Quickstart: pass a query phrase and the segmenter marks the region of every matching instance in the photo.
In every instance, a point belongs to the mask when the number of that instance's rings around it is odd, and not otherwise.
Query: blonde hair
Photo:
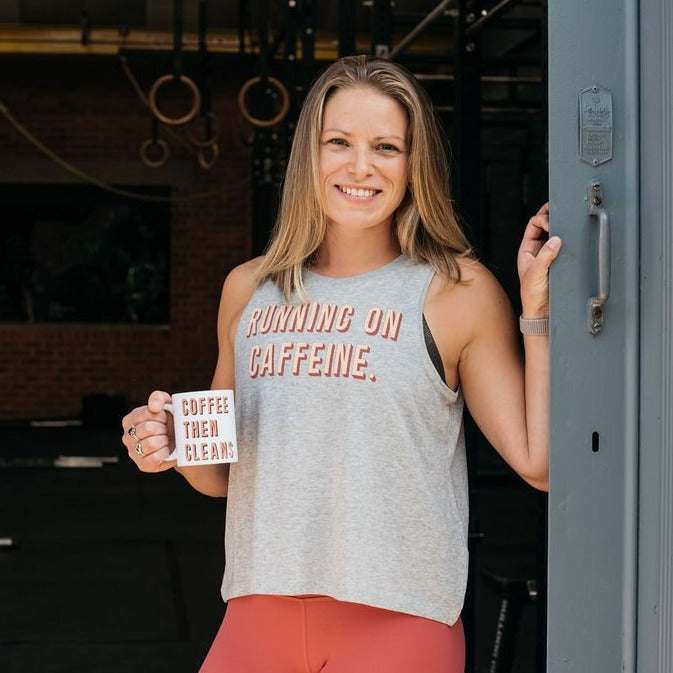
[[[320,202],[319,161],[319,143],[325,104],[335,92],[349,88],[370,88],[392,98],[402,106],[408,118],[408,189],[395,215],[395,232],[402,252],[414,261],[426,261],[440,274],[450,280],[461,281],[459,258],[471,255],[470,245],[458,222],[449,194],[449,170],[443,136],[426,92],[411,73],[394,62],[362,55],[342,58],[329,66],[316,80],[307,94],[297,123],[284,181],[279,211],[271,241],[257,272],[258,284],[270,278],[283,292],[287,301],[295,291],[301,300],[306,301],[303,279],[303,269],[322,243],[326,233],[327,221]]]

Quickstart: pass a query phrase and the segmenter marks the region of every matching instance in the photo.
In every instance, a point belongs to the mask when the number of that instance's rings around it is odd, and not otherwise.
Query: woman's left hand
[[[547,317],[549,312],[549,294],[548,283],[549,267],[560,251],[562,243],[558,236],[549,237],[549,204],[545,203],[536,214],[529,221],[524,233],[519,249],[517,259],[517,265],[519,277],[523,316],[529,319]]]

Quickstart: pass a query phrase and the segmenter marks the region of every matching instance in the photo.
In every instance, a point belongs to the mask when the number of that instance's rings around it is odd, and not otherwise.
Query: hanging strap
[[[269,70],[269,52],[268,37],[269,15],[269,0],[259,0],[259,20],[258,29],[259,51],[259,76],[263,82],[268,78]]]
[[[182,44],[183,32],[183,0],[174,0],[173,61],[173,73],[159,77],[152,86],[149,92],[148,99],[151,111],[162,123],[169,125],[180,125],[188,123],[194,118],[201,108],[201,93],[192,79],[183,74]],[[184,85],[192,97],[192,105],[188,112],[180,117],[170,117],[162,113],[157,104],[157,97],[159,89],[167,82],[174,80]]]
[[[174,0],[173,25],[173,74],[176,79],[179,79],[183,72],[182,46],[184,25],[183,20],[183,0]]]
[[[208,19],[207,15],[208,9],[208,4],[207,0],[200,0],[199,5],[198,28],[198,38],[200,65],[201,116],[206,117],[206,141],[212,137],[212,124],[209,114],[212,101],[210,73],[210,56],[207,46],[207,31]]]

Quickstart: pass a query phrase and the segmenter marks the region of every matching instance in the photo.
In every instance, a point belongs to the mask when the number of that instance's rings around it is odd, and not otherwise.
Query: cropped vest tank
[[[231,465],[225,536],[226,561],[222,590],[224,600],[247,594],[320,595],[426,617],[453,625],[461,613],[467,577],[468,492],[460,390],[452,391],[442,380],[426,349],[422,313],[425,296],[434,273],[430,265],[415,263],[403,255],[377,270],[346,278],[331,278],[305,271],[305,284],[310,303],[286,303],[279,289],[269,281],[257,289],[241,316],[235,339],[237,425],[239,462]]]

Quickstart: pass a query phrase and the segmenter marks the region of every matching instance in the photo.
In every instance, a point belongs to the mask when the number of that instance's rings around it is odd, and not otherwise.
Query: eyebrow
[[[396,139],[402,142],[406,142],[406,139],[402,137],[395,134],[386,135],[376,136],[374,140],[378,141],[386,139]],[[330,132],[338,132],[346,136],[350,136],[353,134],[338,128],[326,128],[322,130],[322,134]]]

